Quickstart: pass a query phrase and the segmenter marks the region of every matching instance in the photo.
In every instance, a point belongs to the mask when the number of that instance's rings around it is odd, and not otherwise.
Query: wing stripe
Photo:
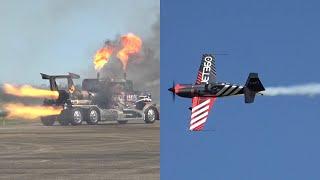
[[[205,118],[204,118],[201,120],[190,126],[190,130],[192,130],[201,125],[205,123],[207,118],[206,116]]]
[[[198,76],[197,77],[196,84],[201,84],[202,72],[200,71],[198,71]]]
[[[194,124],[196,122],[201,119],[205,117],[207,117],[209,112],[207,110],[206,112],[202,114],[191,120],[190,125]]]
[[[194,131],[200,131],[204,128],[204,124],[202,124],[197,127],[192,130]]]
[[[193,113],[192,112],[191,118],[194,118],[196,116],[209,109],[209,105],[206,106],[199,110]]]
[[[206,122],[209,115],[209,112],[213,105],[215,101],[216,97],[208,97],[210,98],[202,97],[193,97],[192,100],[192,109],[191,118],[189,126],[189,130],[194,131],[199,131],[203,130],[205,123]]]
[[[230,92],[227,94],[224,95],[229,96],[233,93],[233,92],[237,90],[239,86],[235,86],[237,87],[235,88]]]
[[[215,95],[217,96],[221,95],[230,85],[226,85]]]
[[[238,86],[232,86],[229,90],[224,93],[223,94],[223,95],[227,95]]]
[[[209,103],[210,103],[210,99],[207,99],[207,100],[203,102],[200,104],[199,104],[196,106],[192,108],[192,112],[193,112],[202,107]]]
[[[236,90],[232,93],[229,95],[234,95],[238,93],[243,87],[241,86],[239,86],[237,90]]]

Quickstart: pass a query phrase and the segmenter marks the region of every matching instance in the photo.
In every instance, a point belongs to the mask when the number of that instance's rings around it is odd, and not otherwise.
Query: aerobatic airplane
[[[245,103],[253,103],[257,93],[263,95],[260,91],[264,91],[265,89],[260,80],[257,73],[250,73],[244,86],[237,85],[224,82],[218,82],[216,78],[215,57],[210,54],[204,54],[200,66],[195,84],[175,84],[167,90],[171,91],[173,95],[174,100],[176,95],[187,98],[192,98],[192,107],[188,108],[191,110],[191,118],[189,130],[194,131],[199,131],[203,130],[206,121],[210,110],[212,108],[215,101],[217,97],[222,97],[238,95],[244,94]]]

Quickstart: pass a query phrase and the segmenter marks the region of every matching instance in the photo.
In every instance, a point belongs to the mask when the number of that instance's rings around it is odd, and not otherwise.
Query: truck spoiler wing
[[[60,78],[64,78],[79,79],[80,77],[81,76],[73,73],[71,73],[69,71],[68,75],[49,75],[42,73],[40,73],[43,80],[44,79],[48,79],[55,78],[53,79]]]

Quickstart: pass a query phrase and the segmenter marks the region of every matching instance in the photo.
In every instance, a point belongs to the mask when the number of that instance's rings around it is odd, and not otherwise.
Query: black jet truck
[[[71,73],[67,75],[47,75],[41,73],[42,79],[47,79],[50,83],[50,89],[53,91],[58,91],[59,95],[58,99],[44,99],[44,106],[61,106],[63,109],[59,115],[41,117],[41,120],[44,125],[49,126],[53,125],[57,121],[64,126],[71,124],[72,125],[81,125],[84,121],[88,124],[93,125],[97,124],[101,121],[116,121],[121,124],[125,124],[130,120],[144,120],[145,123],[153,123],[159,119],[159,112],[156,104],[152,102],[151,93],[134,91],[132,81],[125,79],[117,79],[105,78],[101,79],[98,77],[95,79],[84,79],[82,82],[82,88],[76,87],[73,81],[75,79],[80,79],[79,75]],[[67,86],[63,87],[58,86],[56,81],[61,79],[67,80]]]

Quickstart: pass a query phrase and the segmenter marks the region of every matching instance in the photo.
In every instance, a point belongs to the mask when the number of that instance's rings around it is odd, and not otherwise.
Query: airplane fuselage
[[[260,80],[257,73],[250,73],[245,84],[243,86],[224,82],[217,82],[217,76],[214,56],[210,54],[203,54],[198,72],[194,84],[175,84],[174,81],[172,87],[167,90],[172,91],[172,100],[175,101],[175,95],[186,98],[192,98],[192,104],[189,108],[191,112],[191,117],[189,130],[194,131],[200,131],[203,129],[209,113],[214,103],[218,97],[222,97],[240,95],[244,95],[244,103],[253,103],[257,94],[263,95],[259,92],[266,90],[265,89]]]
[[[219,97],[232,96],[242,94],[244,94],[244,87],[236,84],[222,83],[220,83],[216,82],[218,83],[198,84],[200,85],[188,84],[178,84],[173,88],[168,89],[180,97],[190,98],[197,97]]]

